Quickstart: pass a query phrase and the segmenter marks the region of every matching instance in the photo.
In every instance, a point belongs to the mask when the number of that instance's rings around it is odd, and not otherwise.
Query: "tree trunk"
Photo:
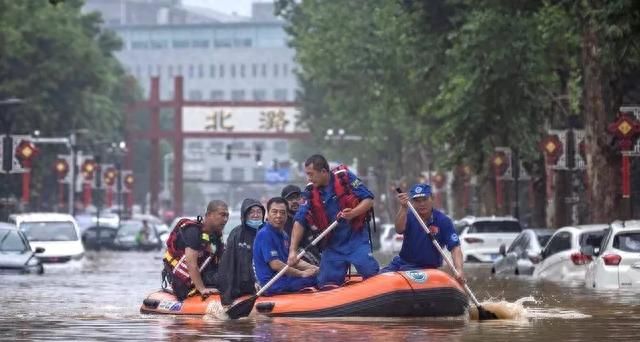
[[[618,154],[612,151],[608,143],[609,137],[606,129],[611,120],[612,115],[608,115],[608,111],[614,110],[606,101],[611,98],[607,96],[608,77],[605,73],[601,59],[599,38],[593,25],[585,24],[583,28],[582,41],[582,52],[584,87],[584,97],[583,101],[585,114],[587,169],[589,182],[591,219],[593,223],[606,223],[618,218],[618,206],[620,202],[619,190],[620,186],[620,158]]]

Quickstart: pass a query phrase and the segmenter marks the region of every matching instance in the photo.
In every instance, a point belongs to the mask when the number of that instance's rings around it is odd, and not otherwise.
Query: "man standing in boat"
[[[290,184],[284,187],[281,192],[281,196],[288,202],[289,210],[287,219],[284,230],[291,238],[294,224],[294,218],[301,205],[306,201],[302,195],[302,190],[298,186]],[[303,257],[304,260],[314,265],[318,266],[320,263],[320,252],[317,246],[311,246]],[[310,245],[310,242],[313,241],[314,237],[310,230],[305,230],[300,244],[299,248],[305,248]]]
[[[409,211],[408,202],[412,204],[440,245],[447,248],[451,253],[454,265],[461,276],[456,278],[461,284],[465,281],[463,273],[463,257],[458,236],[455,230],[451,219],[446,215],[433,207],[432,188],[427,184],[415,184],[408,193],[401,193],[397,195],[400,206],[395,219],[395,229],[398,234],[404,235],[403,243],[399,255],[394,258],[389,265],[383,268],[381,272],[401,271],[426,268],[438,268],[442,266],[443,259],[415,216]]]
[[[288,208],[288,204],[286,200],[280,197],[270,198],[267,204],[267,214],[268,220],[265,224],[258,232],[255,239],[253,249],[253,262],[257,280],[262,287],[271,280],[280,270],[286,266],[289,250],[289,236],[284,232],[284,228],[287,216]],[[264,294],[269,295],[291,292],[296,292],[304,288],[315,286],[317,281],[316,276],[319,268],[301,260],[293,267],[289,267],[285,274],[272,285]]]
[[[372,254],[367,230],[368,226],[369,211],[373,205],[374,194],[352,173],[345,166],[339,166],[331,170],[325,158],[320,155],[313,155],[305,161],[305,170],[308,180],[311,184],[308,188],[307,201],[296,213],[289,252],[289,265],[296,265],[296,252],[304,234],[304,229],[309,229],[316,234],[327,228],[334,220],[340,219],[338,225],[321,243],[323,248],[318,279],[318,284],[321,289],[338,286],[344,283],[348,268],[353,264],[358,272],[365,278],[378,274],[379,266]]]
[[[170,283],[174,293],[178,300],[182,301],[192,293],[198,292],[202,297],[218,291],[212,287],[216,287],[218,265],[225,246],[222,241],[223,229],[229,218],[228,206],[224,201],[214,200],[208,204],[204,218],[196,220],[184,219],[180,220],[173,229],[167,240],[167,251],[163,259],[165,267],[162,273],[164,288],[166,282]]]

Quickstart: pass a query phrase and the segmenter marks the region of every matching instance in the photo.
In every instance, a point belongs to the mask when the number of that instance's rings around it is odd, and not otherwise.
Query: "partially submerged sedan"
[[[44,248],[39,247],[32,251],[28,241],[23,232],[19,230],[14,225],[0,222],[0,273],[16,273],[20,274],[33,273],[42,274],[44,271],[43,265],[39,259],[35,257],[36,254],[44,252]]]

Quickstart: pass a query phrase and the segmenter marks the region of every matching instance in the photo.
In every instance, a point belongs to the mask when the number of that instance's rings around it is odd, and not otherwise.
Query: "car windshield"
[[[620,250],[630,252],[640,252],[640,232],[627,232],[625,233],[620,233],[615,236],[613,243],[613,247]]]
[[[552,234],[540,234],[542,235],[537,235],[537,236],[540,246],[545,246],[549,240],[551,238]]]
[[[600,247],[603,239],[608,231],[608,229],[604,229],[602,230],[587,232],[582,233],[580,237],[580,246],[587,246]]]
[[[0,252],[24,252],[28,250],[27,246],[24,241],[16,230],[0,229]]]
[[[20,227],[25,233],[29,241],[74,241],[79,239],[74,226],[72,222],[68,221],[62,221],[60,222],[25,222],[21,223]]]
[[[472,228],[469,232],[472,233],[521,233],[522,229],[518,221],[480,221],[473,223]]]
[[[127,221],[122,224],[118,231],[117,236],[121,237],[124,236],[134,236],[141,232],[143,225],[142,221]],[[151,234],[153,231],[152,225],[148,223],[149,231]]]

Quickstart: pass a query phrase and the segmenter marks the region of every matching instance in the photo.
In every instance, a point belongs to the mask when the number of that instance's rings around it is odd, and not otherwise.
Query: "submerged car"
[[[11,224],[0,222],[0,273],[20,273],[18,274],[32,273],[43,274],[44,270],[43,265],[36,255],[44,252],[44,248],[39,247],[32,251],[29,242],[23,232]]]
[[[617,221],[612,223],[605,236],[600,246],[584,246],[581,250],[582,254],[590,256],[595,259],[588,265],[585,276],[585,286],[590,288],[623,289],[640,289],[640,221]]]
[[[113,248],[117,250],[141,250],[143,251],[158,250],[162,249],[162,243],[156,225],[148,221],[131,219],[133,220],[129,220],[123,221],[118,229],[113,242]]]
[[[581,249],[586,246],[590,246],[595,247],[600,246],[609,226],[605,224],[596,224],[592,225],[584,225],[565,227],[558,229],[550,239],[542,251],[541,256],[542,260],[536,267],[532,277],[553,281],[572,281],[583,282],[585,279],[585,274],[588,264],[592,262],[593,257],[582,253]]]
[[[112,226],[100,226],[93,226],[86,229],[82,235],[82,240],[85,247],[88,251],[89,250],[114,249],[114,242],[119,228]]]
[[[536,264],[540,262],[542,249],[555,231],[551,229],[525,229],[518,235],[507,249],[505,244],[500,245],[500,256],[493,264],[491,271],[494,274],[529,275],[533,273]]]
[[[27,237],[33,250],[39,247],[45,248],[45,251],[37,256],[43,263],[64,263],[74,260],[79,260],[83,258],[85,250],[81,240],[79,228],[75,220],[71,215],[56,213],[26,213],[24,214],[17,214],[10,215],[9,220],[17,226]]]
[[[522,229],[518,220],[512,217],[475,217],[469,216],[455,222],[456,230],[458,234],[465,262],[493,262],[500,256],[499,249],[502,244],[509,245],[521,233]]]

